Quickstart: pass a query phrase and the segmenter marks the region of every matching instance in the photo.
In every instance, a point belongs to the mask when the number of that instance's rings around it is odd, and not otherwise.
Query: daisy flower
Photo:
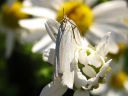
[[[107,72],[110,67],[109,66],[111,60],[107,60],[106,56],[108,52],[108,45],[110,37],[110,32],[106,34],[96,47],[93,47],[89,45],[85,38],[81,37],[80,33],[77,28],[75,23],[71,20],[68,18],[66,16],[60,24],[57,22],[53,20],[49,19],[46,22],[46,28],[51,38],[55,43],[56,41],[56,47],[54,50],[53,48],[48,51],[44,53],[44,59],[55,66],[54,80],[46,86],[43,89],[40,95],[41,96],[61,96],[65,93],[68,88],[72,89],[75,91],[74,96],[89,96],[89,91],[93,90],[98,87],[101,82],[103,82],[103,78],[104,79]]]
[[[27,15],[20,11],[20,10],[22,6],[20,2],[16,2],[16,0],[8,0],[7,3],[3,4],[2,7],[0,21],[1,21],[0,24],[0,31],[6,34],[6,52],[5,54],[6,58],[9,58],[12,52],[14,45],[14,41],[16,40],[14,40],[16,36],[19,36],[15,34],[19,34],[17,33],[22,32],[22,30],[19,25],[18,22],[18,20],[22,19],[27,17]]]
[[[128,34],[127,29],[128,31],[128,18],[127,5],[126,1],[122,0],[115,0],[106,2],[98,5],[93,8],[88,7],[92,5],[98,0],[25,0],[24,5],[28,7],[26,7],[22,9],[22,11],[32,15],[35,16],[35,19],[30,19],[22,20],[19,22],[21,26],[30,30],[33,23],[35,26],[36,24],[41,26],[44,28],[45,28],[43,24],[42,24],[46,22],[46,18],[51,18],[55,20],[60,21],[62,20],[64,14],[66,15],[75,22],[78,27],[78,28],[80,31],[82,36],[86,36],[89,41],[95,44],[96,44],[100,41],[98,40],[103,37],[106,32],[112,32],[112,38],[109,49],[111,53],[115,54],[116,53],[120,50],[119,49],[120,44],[126,45],[127,41],[128,42],[127,38]],[[42,49],[45,49],[50,47],[53,46],[53,43],[48,36],[45,29],[41,29],[42,32],[43,30],[44,35],[43,35],[41,40],[34,45],[32,51],[35,52],[42,51]],[[39,25],[40,20],[38,19],[42,18],[42,23],[41,23]]]

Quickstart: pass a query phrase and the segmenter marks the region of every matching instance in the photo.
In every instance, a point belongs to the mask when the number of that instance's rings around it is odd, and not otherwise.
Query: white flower
[[[74,22],[69,19],[66,16],[61,23],[61,24],[53,20],[49,19],[46,23],[46,28],[50,36],[55,43],[56,40],[56,48],[46,52],[45,54],[44,52],[44,59],[55,66],[55,71],[54,78],[53,82],[52,82],[45,87],[44,88],[41,93],[40,96],[62,96],[67,89],[68,88],[72,89],[76,89],[74,96],[89,96],[89,91],[98,87],[99,83],[100,83],[99,80],[104,78],[107,70],[111,61],[111,60],[106,61],[105,58],[108,52],[108,45],[110,37],[110,33],[107,33],[98,45],[94,48],[90,47],[89,43],[87,42],[85,38],[82,38]],[[84,46],[82,45],[85,44]]]
[[[36,17],[34,18],[42,18],[43,16],[43,20],[45,21],[44,19],[49,18],[55,19],[61,17],[59,18],[63,18],[63,9],[65,14],[69,12],[71,12],[69,17],[73,20],[74,20],[76,24],[80,27],[80,30],[85,30],[87,39],[95,44],[97,44],[98,41],[99,43],[99,39],[103,37],[106,33],[107,32],[112,32],[112,36],[109,49],[111,53],[117,53],[119,50],[118,45],[123,43],[123,44],[127,45],[126,43],[128,42],[127,38],[128,34],[127,32],[128,28],[128,18],[127,5],[125,1],[123,0],[115,0],[100,4],[96,6],[92,9],[92,11],[85,5],[80,5],[82,7],[77,7],[80,9],[75,8],[77,9],[75,10],[73,6],[75,6],[79,5],[81,3],[78,3],[78,5],[76,2],[81,2],[84,4],[87,3],[87,5],[93,5],[94,2],[96,2],[96,0],[75,0],[76,1],[75,3],[73,0],[25,0],[25,5],[28,7],[23,8],[22,11],[32,15]],[[41,40],[34,45],[32,51],[34,52],[38,52],[43,50],[47,48],[48,47],[53,45],[53,43],[47,36],[46,30],[44,29],[42,29],[42,27],[44,28],[43,22],[41,23],[40,24],[41,28],[39,28],[45,35],[42,36]],[[29,20],[25,19],[27,20],[22,20],[19,22],[21,25],[23,27],[31,30],[30,26],[34,23],[38,25],[39,24],[38,21],[40,19],[33,19]],[[83,16],[81,21],[79,16]],[[47,37],[48,41],[46,41],[44,37]],[[79,10],[78,13],[76,10]],[[71,1],[73,1],[72,4]],[[89,29],[89,30],[86,29],[90,28]],[[87,18],[84,17],[86,16]],[[45,46],[44,44],[45,42]]]
[[[112,70],[108,77],[105,79],[109,79],[105,81],[107,82],[106,83],[105,85],[101,85],[102,89],[100,88],[94,91],[92,91],[93,94],[103,96],[127,96],[128,94],[128,76],[126,72],[125,72],[123,68],[124,66],[124,57],[122,57],[118,60],[120,61],[113,60],[111,68],[112,68]]]
[[[18,38],[19,37],[19,33],[22,32],[24,32],[24,29],[20,28],[18,24],[18,20],[21,19],[25,18],[28,16],[26,15],[22,12],[21,12],[20,8],[23,6],[19,3],[21,2],[16,2],[16,0],[9,0],[6,2],[7,3],[2,5],[1,13],[0,22],[1,20],[0,25],[0,31],[6,34],[7,35],[6,38],[6,42],[5,46],[6,44],[6,48],[5,57],[8,58],[9,58],[12,52],[14,46],[15,38]]]

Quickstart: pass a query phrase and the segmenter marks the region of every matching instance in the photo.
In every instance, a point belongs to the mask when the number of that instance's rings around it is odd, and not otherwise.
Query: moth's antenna
[[[64,8],[63,9],[63,16],[65,19],[66,16]]]
[[[63,18],[65,14],[64,11],[64,7],[63,9]]]
[[[66,19],[66,15],[63,7],[63,20],[61,21],[65,21]]]
[[[66,15],[63,7],[63,17],[65,20]]]

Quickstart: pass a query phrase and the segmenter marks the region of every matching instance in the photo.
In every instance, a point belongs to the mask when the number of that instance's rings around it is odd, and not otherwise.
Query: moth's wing
[[[82,39],[78,36],[80,36],[78,29],[76,31],[76,27],[75,29],[72,28],[72,24],[68,21],[67,22],[63,22],[60,27],[58,33],[56,43],[56,70],[57,72],[55,73],[62,74],[62,82],[63,84],[68,86],[68,88],[73,88],[74,76],[74,71],[71,70],[71,64],[74,58],[75,50],[76,50],[76,46],[81,43],[79,39],[79,38]]]
[[[56,38],[58,33],[58,31],[60,24],[56,21],[52,19],[48,19],[45,24],[46,29],[51,38],[54,42],[56,42]]]

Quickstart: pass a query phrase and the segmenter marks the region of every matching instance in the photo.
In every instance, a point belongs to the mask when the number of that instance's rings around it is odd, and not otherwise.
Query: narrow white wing
[[[56,37],[58,33],[58,31],[60,24],[54,20],[50,19],[48,19],[45,24],[46,29],[51,38],[55,43],[56,41]]]
[[[59,28],[56,42],[56,75],[57,77],[60,73],[62,76],[62,82],[63,84],[69,86],[67,87],[71,88],[73,87],[74,77],[74,73],[75,72],[71,71],[71,65],[70,65],[72,62],[73,61],[75,52],[76,46],[77,45],[81,44],[81,39],[80,34],[78,30],[75,25],[74,25],[72,21],[71,21],[67,18],[65,18],[65,19],[61,24]]]

